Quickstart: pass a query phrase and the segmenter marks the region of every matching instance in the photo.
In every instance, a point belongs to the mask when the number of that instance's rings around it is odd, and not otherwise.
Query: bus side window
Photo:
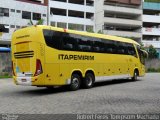
[[[57,49],[61,48],[60,47],[60,43],[62,38],[62,34],[64,34],[62,32],[58,32],[50,30],[45,30],[44,28],[43,32],[45,41],[47,46]]]
[[[137,55],[133,44],[128,44],[128,54],[133,56],[136,57],[137,57]]]
[[[74,35],[66,33],[63,35],[62,44],[62,49],[65,50],[76,51],[76,43],[77,41],[75,37],[74,36]]]
[[[88,40],[89,37],[79,36],[77,40],[78,46],[78,51],[81,51],[92,52],[92,42],[89,38]]]
[[[97,41],[93,41],[92,53],[93,52],[101,52],[100,48],[102,48],[101,45],[102,44],[101,41],[95,40]]]

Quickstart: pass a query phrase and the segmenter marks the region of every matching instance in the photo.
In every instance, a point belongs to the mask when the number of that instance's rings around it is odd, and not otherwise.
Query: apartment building
[[[155,0],[144,0],[143,7],[143,41],[142,41],[145,46],[147,47],[151,45],[155,47],[153,48],[156,48],[159,53],[159,54],[160,55],[160,1],[155,2]],[[159,55],[159,58],[160,58],[160,56]]]
[[[48,15],[49,21],[49,25],[58,27],[70,29],[84,31],[94,31],[95,27],[95,19],[94,17],[95,9],[94,5],[95,6],[94,0],[49,0],[49,8],[48,6],[49,13],[49,17]]]
[[[13,31],[17,29],[22,27],[23,26],[27,26],[31,19],[35,25],[39,19],[44,19],[44,24],[47,24],[47,1],[43,0],[1,0],[0,5],[0,29],[4,29],[3,33],[0,34],[0,46],[10,46],[11,38]]]
[[[119,36],[131,38],[139,42],[141,42],[142,36],[142,0],[96,0],[95,3],[95,28],[97,32],[100,31],[106,34]]]

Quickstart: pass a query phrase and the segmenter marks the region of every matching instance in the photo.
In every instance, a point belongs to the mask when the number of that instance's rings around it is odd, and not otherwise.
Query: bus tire
[[[137,81],[138,79],[138,72],[139,71],[135,70],[132,78],[132,81]]]
[[[53,90],[54,88],[54,86],[47,86],[46,88],[49,90]]]
[[[95,80],[95,78],[93,74],[91,73],[86,73],[85,77],[83,81],[83,84],[84,88],[88,88],[86,89],[93,87]]]
[[[71,77],[71,85],[70,83],[69,88],[71,91],[75,91],[79,89],[80,88],[81,80],[79,75],[77,74],[73,74]]]

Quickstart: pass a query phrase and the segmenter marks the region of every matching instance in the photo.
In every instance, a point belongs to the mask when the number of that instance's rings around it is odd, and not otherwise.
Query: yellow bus
[[[26,85],[42,87],[47,87],[49,88],[55,86],[68,85],[71,90],[78,90],[81,86],[85,88],[91,88],[94,84],[96,82],[111,80],[116,79],[128,79],[137,80],[137,76],[144,76],[145,72],[144,59],[146,52],[140,49],[140,45],[136,42],[130,39],[119,37],[114,36],[83,32],[48,26],[40,25],[37,25],[29,27],[23,28],[18,30],[13,33],[11,46],[12,56],[13,77],[15,84],[20,85]]]

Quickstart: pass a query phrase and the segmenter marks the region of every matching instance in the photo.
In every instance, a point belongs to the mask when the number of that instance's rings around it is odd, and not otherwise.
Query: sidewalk
[[[0,78],[0,85],[2,83],[9,82],[13,81],[13,78]]]

